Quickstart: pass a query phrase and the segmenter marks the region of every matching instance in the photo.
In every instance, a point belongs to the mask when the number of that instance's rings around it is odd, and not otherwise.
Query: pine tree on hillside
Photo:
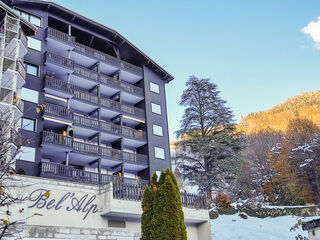
[[[219,96],[219,92],[216,85],[210,82],[210,79],[200,79],[192,75],[186,83],[187,89],[183,92],[179,105],[186,107],[182,118],[180,130],[176,132],[179,140],[176,144],[176,158],[177,166],[184,178],[188,179],[191,184],[199,186],[200,190],[205,191],[210,199],[212,190],[218,190],[227,186],[235,177],[240,161],[240,154],[243,145],[243,141],[233,122],[232,110],[225,106],[226,102]]]

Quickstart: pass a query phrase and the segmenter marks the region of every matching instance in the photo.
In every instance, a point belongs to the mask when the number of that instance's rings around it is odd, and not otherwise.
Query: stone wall
[[[136,232],[132,232],[121,229],[103,229],[83,228],[65,227],[47,226],[31,225],[27,225],[19,235],[23,239],[30,240],[48,239],[57,240],[68,239],[91,240],[104,240],[102,239],[111,240],[140,240],[140,233]],[[19,236],[18,236],[8,239],[12,240]]]

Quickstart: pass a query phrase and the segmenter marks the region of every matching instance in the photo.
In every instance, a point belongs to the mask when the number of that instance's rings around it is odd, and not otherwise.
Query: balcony
[[[44,114],[44,116],[52,116],[61,120],[66,120],[73,121],[73,114],[74,114],[72,110],[66,108],[61,106],[48,103],[45,103]]]
[[[102,185],[112,183],[112,188],[111,197],[115,199],[124,200],[137,201],[141,201],[145,187],[150,182],[146,180],[128,178],[92,172],[85,171],[76,169],[71,166],[68,166],[56,163],[48,162],[41,162],[40,176],[45,177],[70,181],[89,184],[98,185]],[[185,192],[180,192],[180,197],[182,206],[195,209],[207,209],[206,199],[206,195],[200,195],[192,194]]]
[[[74,69],[74,61],[70,59],[66,58],[55,53],[50,52],[46,52],[46,58],[45,62],[49,71],[51,72],[55,72],[58,76],[59,73],[69,74],[67,73],[72,73]]]
[[[62,54],[62,53],[73,49],[75,44],[75,37],[69,35],[65,33],[49,27],[47,29],[47,34],[46,39],[48,43],[47,45],[49,51],[58,52],[56,53]]]
[[[42,144],[49,145],[53,145],[64,148],[71,149],[73,145],[72,144],[73,140],[72,137],[61,135],[63,134],[59,134],[51,132],[43,131],[42,134]]]
[[[40,176],[58,179],[69,180],[69,181],[85,183],[97,185],[101,185],[106,184],[112,182],[118,183],[122,182],[127,184],[144,186],[148,184],[148,181],[144,180],[139,180],[128,178],[115,176],[111,175],[95,173],[96,172],[90,172],[76,169],[71,166],[68,166],[56,163],[48,162],[42,162],[41,165]]]
[[[47,76],[45,78],[45,85],[44,89],[47,93],[56,95],[57,96],[65,98],[71,98],[74,94],[74,85],[70,84],[65,81],[54,78]]]
[[[148,158],[146,155],[130,153],[126,152],[116,149],[105,147],[99,146],[94,144],[81,142],[73,139],[72,137],[64,136],[64,135],[51,132],[43,131],[42,136],[42,143],[48,145],[53,144],[51,145],[60,146],[66,148],[72,149],[72,152],[98,156],[105,159],[109,159],[113,161],[119,162],[123,162],[129,164],[128,167],[132,165],[139,165],[148,166]]]

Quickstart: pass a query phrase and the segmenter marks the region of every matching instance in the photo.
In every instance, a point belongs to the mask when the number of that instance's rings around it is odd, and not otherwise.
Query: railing
[[[67,119],[72,120],[73,120],[73,114],[74,114],[72,110],[66,108],[61,106],[48,103],[45,103],[44,113],[50,115]]]
[[[22,113],[23,113],[23,109],[24,105],[23,101],[16,99],[14,99],[13,103],[21,112]]]
[[[25,34],[22,29],[20,29],[19,34],[19,38],[23,45],[27,48],[27,38]]]
[[[75,114],[74,117],[74,123],[77,124],[87,127],[97,129],[99,129],[99,121],[96,119],[95,119],[88,117],[82,116]]]
[[[20,60],[19,59],[16,63],[16,71],[20,74],[23,79],[26,79],[26,71],[23,64],[22,64]]]
[[[145,180],[139,180],[122,177],[115,176],[80,170],[76,169],[71,166],[68,166],[56,163],[48,162],[41,162],[41,176],[54,178],[57,179],[63,179],[76,182],[88,183],[90,184],[101,185],[112,182],[117,183],[121,182],[125,184],[135,185],[139,185],[144,189],[146,184],[149,182]]]
[[[57,90],[67,93],[71,95],[73,95],[74,89],[74,85],[67,83],[66,81],[60,80],[59,79],[47,76],[46,75],[45,82],[45,87],[51,88]]]
[[[74,74],[76,74],[87,78],[92,79],[96,81],[98,81],[99,77],[98,79],[98,73],[89,69],[82,67],[78,65],[75,65],[74,68]]]
[[[135,86],[134,85],[123,82],[120,82],[120,88],[128,92],[140,95],[143,95],[143,89],[139,87]]]
[[[132,184],[121,181],[121,179],[118,180],[118,179],[113,182],[113,198],[118,199],[128,200],[135,201],[141,201],[142,199],[143,193],[145,189],[145,187],[144,185],[136,184]]]
[[[75,45],[75,50],[80,52],[88,56],[95,58],[99,60],[115,66],[119,68],[122,68],[127,69],[135,73],[136,74],[141,75],[142,73],[142,68],[116,58],[112,56],[97,50],[89,47],[80,43],[76,42]]]
[[[99,105],[99,99],[97,95],[80,90],[75,88],[74,91],[74,97],[80,100],[91,103],[96,104],[94,105]]]
[[[73,70],[74,68],[74,61],[70,59],[64,57],[51,52],[46,52],[46,60],[47,62],[51,62],[59,65]]]
[[[99,155],[99,146],[97,145],[85,143],[81,142],[73,141],[73,149],[74,151],[83,153],[90,154]]]
[[[67,43],[73,46],[74,46],[75,42],[75,37],[72,36],[58,30],[48,27],[47,30],[47,37],[49,37],[49,36],[53,38]]]
[[[128,152],[122,152],[122,157],[124,162],[126,162],[136,164],[147,164],[148,160],[146,155],[130,153]]]
[[[192,208],[196,208],[205,209],[207,208],[206,197],[205,195],[199,195],[187,193],[185,190],[185,192],[181,192],[180,194],[182,206]]]
[[[59,145],[67,147],[72,148],[72,138],[70,137],[55,133],[51,132],[43,131],[42,134],[42,140],[44,143],[48,143],[52,144]]]

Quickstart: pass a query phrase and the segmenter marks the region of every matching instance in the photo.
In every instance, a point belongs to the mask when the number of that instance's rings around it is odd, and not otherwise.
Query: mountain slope
[[[270,129],[271,130],[282,132],[286,130],[287,127],[290,120],[297,118],[306,118],[320,126],[320,89],[315,91],[307,92],[299,94],[295,96],[289,98],[282,103],[275,106],[268,110],[250,114],[242,118],[239,124],[239,129],[243,130],[246,134],[250,134]]]

